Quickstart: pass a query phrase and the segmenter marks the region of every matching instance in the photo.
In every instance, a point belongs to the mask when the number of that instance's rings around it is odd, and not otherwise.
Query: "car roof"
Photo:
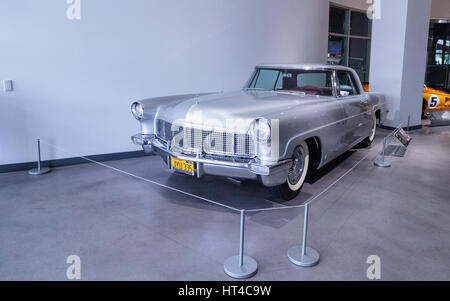
[[[258,68],[278,69],[282,69],[313,70],[337,70],[352,71],[354,70],[348,67],[338,65],[316,64],[260,64],[255,67]]]

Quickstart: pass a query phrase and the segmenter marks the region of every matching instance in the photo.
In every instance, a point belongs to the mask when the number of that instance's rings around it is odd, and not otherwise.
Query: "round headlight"
[[[132,104],[131,109],[132,113],[135,118],[139,120],[143,118],[144,114],[144,109],[142,104],[138,102],[136,102]]]
[[[250,131],[252,135],[257,141],[264,142],[269,141],[271,137],[271,129],[270,124],[268,120],[263,118],[259,118],[255,120],[254,120],[251,126]]]

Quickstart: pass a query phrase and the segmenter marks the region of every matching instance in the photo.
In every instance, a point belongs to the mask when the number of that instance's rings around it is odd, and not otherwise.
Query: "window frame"
[[[336,88],[336,92],[337,98],[351,97],[360,96],[362,93],[358,85],[354,75],[353,72],[352,72],[345,70],[335,70],[335,76],[334,76]],[[352,84],[352,87],[355,93],[346,96],[342,96],[340,87],[341,85],[338,74],[343,73],[349,76],[349,78]]]
[[[351,39],[356,39],[365,40],[369,41],[370,46],[372,38],[371,29],[372,25],[370,19],[368,25],[369,27],[368,32],[368,36],[364,36],[354,35],[351,34],[351,18],[353,12],[362,13],[367,13],[363,10],[356,9],[341,5],[331,2],[329,7],[346,10],[348,13],[348,17],[346,21],[344,33],[345,34],[332,32],[329,30],[328,35],[332,37],[339,37],[344,39],[345,47],[345,51],[343,60],[345,64],[339,66],[344,66],[349,67],[350,63],[350,45]],[[369,57],[365,59],[369,61],[369,68],[370,66],[370,49],[369,51]],[[367,81],[369,81],[368,74],[369,76],[369,70],[367,70]]]

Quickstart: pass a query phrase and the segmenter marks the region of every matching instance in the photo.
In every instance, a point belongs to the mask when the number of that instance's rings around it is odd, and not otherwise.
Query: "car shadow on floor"
[[[334,171],[337,167],[350,158],[357,150],[350,150],[343,154],[338,157],[319,169],[311,170],[305,182],[312,185],[323,178],[327,176],[330,172]],[[279,194],[275,191],[268,199],[270,201],[281,205],[288,206],[296,206],[304,204],[306,202],[319,192],[314,193],[308,192],[304,189],[297,197],[292,200],[288,201],[283,200]]]
[[[294,199],[290,201],[286,201],[282,199],[277,192],[277,188],[268,188],[255,181],[235,181],[220,177],[209,176],[205,176],[200,179],[186,175],[171,173],[164,184],[186,192],[239,210],[243,209],[250,210],[279,207],[286,207],[302,205],[321,191],[303,191]],[[274,228],[281,228],[296,217],[303,212],[301,208],[288,209],[265,212],[250,212],[246,214],[256,223]],[[230,209],[209,203],[203,200],[191,197],[174,195],[172,190],[162,189],[161,192],[169,202],[177,205],[212,211],[230,212]],[[307,184],[313,184],[328,175],[345,161],[350,159],[357,150],[350,150],[332,161],[320,169],[313,172],[307,180]]]
[[[353,149],[346,152],[330,162],[321,168],[316,170],[314,170],[309,174],[307,180],[306,178],[306,183],[313,184],[319,180],[324,177],[332,171],[338,166],[348,159],[358,151],[354,149]]]

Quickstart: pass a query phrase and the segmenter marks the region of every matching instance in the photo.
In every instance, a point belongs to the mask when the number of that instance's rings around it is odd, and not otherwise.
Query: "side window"
[[[297,91],[301,91],[309,95],[331,96],[333,95],[332,82],[332,72],[326,71],[322,71],[318,72],[303,72],[298,74],[296,79]]]
[[[316,86],[322,88],[327,88],[331,89],[331,73],[321,72],[319,73],[308,73],[298,74],[297,79],[297,87],[308,86]]]
[[[339,71],[337,72],[338,84],[338,92],[341,97],[349,96],[359,94],[355,81],[351,73],[344,71]]]

